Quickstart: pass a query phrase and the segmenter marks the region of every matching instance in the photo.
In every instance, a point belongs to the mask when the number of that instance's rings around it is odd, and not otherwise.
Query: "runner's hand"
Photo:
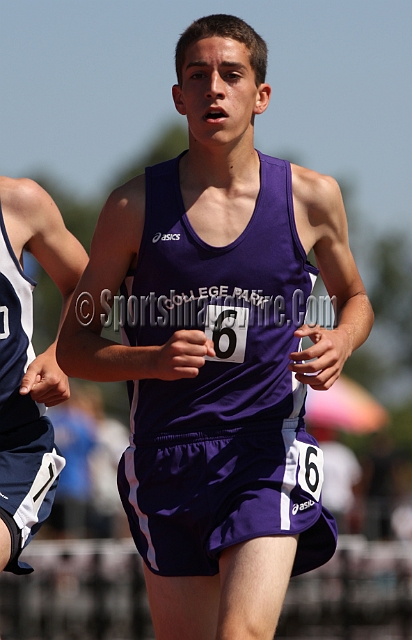
[[[300,338],[309,337],[314,344],[303,351],[290,353],[289,357],[292,361],[289,365],[289,369],[295,373],[298,381],[308,385],[317,390],[328,390],[339,376],[346,361],[350,354],[349,343],[349,337],[346,331],[338,328],[331,330],[323,328],[318,325],[311,327],[307,325],[303,325],[295,331],[295,336]]]
[[[154,361],[155,377],[165,380],[175,380],[183,378],[193,378],[197,376],[201,367],[205,364],[205,356],[215,356],[212,341],[207,338],[204,332],[197,330],[180,330],[175,332],[166,344],[160,347],[154,357]]]

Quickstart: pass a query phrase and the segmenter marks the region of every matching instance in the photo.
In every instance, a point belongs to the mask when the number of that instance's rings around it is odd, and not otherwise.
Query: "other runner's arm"
[[[62,308],[59,329],[67,310],[72,293],[87,263],[87,255],[81,244],[67,229],[56,205],[48,193],[32,180],[25,179],[14,182],[11,207],[14,222],[18,222],[21,229],[27,230],[28,239],[24,247],[33,254],[57,286],[62,296]],[[70,394],[68,379],[55,360],[57,339],[30,364],[21,382],[20,391],[22,395],[30,394],[34,400],[52,406],[67,400]]]
[[[102,210],[91,245],[90,260],[73,296],[71,305],[59,337],[57,356],[59,363],[68,375],[98,381],[115,381],[145,378],[159,378],[167,380],[195,377],[203,364],[205,354],[214,355],[211,343],[202,331],[190,330],[177,331],[166,344],[161,346],[133,347],[119,344],[101,336],[102,326],[101,317],[105,318],[105,308],[102,303],[102,292],[109,290],[113,299],[130,267],[136,265],[144,224],[144,176],[139,176],[113,192]]]
[[[294,168],[294,197],[298,228],[300,227],[304,246],[308,251],[313,246],[319,270],[329,295],[336,297],[337,326],[332,330],[323,328],[318,325],[311,327],[304,325],[294,333],[301,338],[308,336],[314,344],[303,351],[290,353],[290,369],[295,372],[297,379],[319,390],[328,389],[339,376],[347,359],[368,337],[373,323],[373,312],[362,281],[349,246],[348,232],[346,215],[339,187],[334,179],[300,168]]]

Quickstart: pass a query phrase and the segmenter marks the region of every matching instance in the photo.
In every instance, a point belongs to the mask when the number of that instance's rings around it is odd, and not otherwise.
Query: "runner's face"
[[[173,96],[176,108],[180,114],[187,116],[191,136],[199,142],[211,140],[221,143],[229,142],[240,138],[248,132],[253,133],[253,116],[264,111],[268,105],[270,93],[270,85],[264,84],[257,87],[255,81],[255,74],[250,64],[248,50],[244,44],[229,38],[213,37],[200,40],[189,47],[183,68],[181,86],[173,86]]]

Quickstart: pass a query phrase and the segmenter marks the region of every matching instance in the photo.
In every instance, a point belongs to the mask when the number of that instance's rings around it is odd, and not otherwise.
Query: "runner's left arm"
[[[347,359],[368,337],[373,323],[373,312],[363,283],[349,245],[346,215],[339,187],[334,178],[303,170],[297,181],[301,178],[304,185],[300,190],[299,194],[305,208],[312,233],[313,246],[320,274],[330,297],[335,296],[337,317],[335,327],[331,330],[319,326],[311,327],[304,325],[295,331],[295,335],[301,338],[309,337],[314,344],[302,351],[290,354],[291,363],[289,367],[296,375],[298,381],[308,384],[318,390],[327,390],[338,378]]]

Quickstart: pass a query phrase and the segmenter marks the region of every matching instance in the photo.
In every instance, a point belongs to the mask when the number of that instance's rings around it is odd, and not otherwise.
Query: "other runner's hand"
[[[30,393],[33,400],[40,403],[44,403],[47,406],[55,406],[67,400],[70,396],[70,392],[68,378],[58,365],[55,358],[55,350],[53,345],[43,353],[38,356],[29,366],[21,382],[20,391],[20,395],[26,395]]]

